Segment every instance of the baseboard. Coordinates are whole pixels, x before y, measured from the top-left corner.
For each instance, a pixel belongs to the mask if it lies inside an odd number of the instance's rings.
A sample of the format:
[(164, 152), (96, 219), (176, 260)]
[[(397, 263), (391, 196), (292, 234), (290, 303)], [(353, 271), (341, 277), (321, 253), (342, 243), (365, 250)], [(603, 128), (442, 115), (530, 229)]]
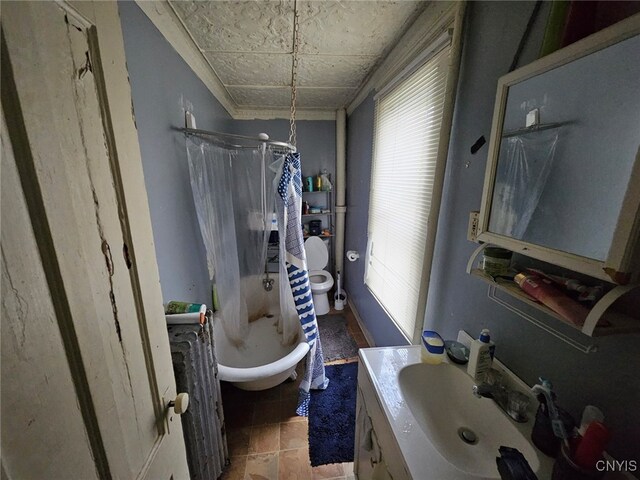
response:
[[(352, 312), (366, 340), (370, 347), (374, 347), (376, 346), (370, 333), (366, 327), (355, 306), (352, 300), (348, 300), (348, 305)], [(348, 294), (347, 297), (348, 299)]]

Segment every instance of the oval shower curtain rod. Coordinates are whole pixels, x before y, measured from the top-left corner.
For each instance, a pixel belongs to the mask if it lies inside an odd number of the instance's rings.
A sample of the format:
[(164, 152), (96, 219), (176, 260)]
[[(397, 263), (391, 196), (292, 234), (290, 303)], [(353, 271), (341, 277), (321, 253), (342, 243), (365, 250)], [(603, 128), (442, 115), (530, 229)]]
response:
[(189, 135), (199, 135), (213, 137), (222, 141), (223, 146), (234, 148), (256, 148), (253, 146), (239, 145), (225, 141), (230, 140), (251, 141), (286, 149), (294, 153), (296, 152), (296, 147), (286, 142), (270, 140), (268, 134), (262, 133), (256, 137), (216, 132), (190, 128), (181, 128), (173, 127), (177, 130)]

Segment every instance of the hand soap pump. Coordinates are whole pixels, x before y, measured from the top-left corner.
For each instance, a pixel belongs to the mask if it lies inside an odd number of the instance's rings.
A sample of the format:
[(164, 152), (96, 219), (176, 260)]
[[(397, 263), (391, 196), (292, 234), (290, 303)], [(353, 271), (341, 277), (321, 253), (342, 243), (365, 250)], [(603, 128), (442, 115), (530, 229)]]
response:
[(467, 373), (477, 382), (484, 382), (487, 373), (490, 369), (492, 364), (491, 346), (490, 339), (490, 333), (488, 329), (482, 329), (479, 339), (471, 341), (469, 359), (467, 369)]

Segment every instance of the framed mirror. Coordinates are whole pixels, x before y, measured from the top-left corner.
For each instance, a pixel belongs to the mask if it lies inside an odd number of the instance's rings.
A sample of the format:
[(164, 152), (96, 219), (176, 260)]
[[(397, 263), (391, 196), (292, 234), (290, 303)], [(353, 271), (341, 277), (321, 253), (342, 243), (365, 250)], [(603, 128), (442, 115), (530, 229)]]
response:
[(640, 15), (636, 15), (502, 77), (498, 84), (479, 223), (478, 241), (490, 243), (579, 272), (619, 284), (637, 281), (639, 272), (640, 138)]

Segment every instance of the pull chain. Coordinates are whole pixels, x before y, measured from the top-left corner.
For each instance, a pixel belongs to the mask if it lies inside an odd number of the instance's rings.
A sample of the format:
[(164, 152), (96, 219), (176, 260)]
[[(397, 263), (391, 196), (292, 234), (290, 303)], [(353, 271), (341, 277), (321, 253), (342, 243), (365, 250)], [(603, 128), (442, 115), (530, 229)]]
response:
[(290, 122), (290, 128), (289, 143), (294, 146), (296, 146), (296, 112), (297, 90), (298, 53), (300, 40), (298, 3), (295, 1), (294, 8), (294, 31), (292, 63), (291, 88), (291, 99)]

